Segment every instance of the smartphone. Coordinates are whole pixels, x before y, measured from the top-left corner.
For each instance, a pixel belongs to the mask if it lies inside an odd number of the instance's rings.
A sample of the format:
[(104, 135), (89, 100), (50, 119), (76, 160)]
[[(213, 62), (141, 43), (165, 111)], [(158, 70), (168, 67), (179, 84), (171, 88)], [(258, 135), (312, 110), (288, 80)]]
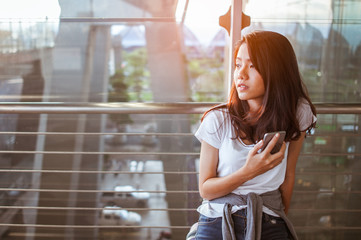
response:
[(277, 131), (279, 132), (275, 132), (267, 133), (265, 134), (263, 140), (264, 144), (261, 150), (261, 152), (265, 149), (274, 136), (278, 133), (280, 134), (280, 136), (274, 148), (272, 149), (271, 154), (277, 153), (280, 149), (282, 146), (286, 133), (285, 131)]

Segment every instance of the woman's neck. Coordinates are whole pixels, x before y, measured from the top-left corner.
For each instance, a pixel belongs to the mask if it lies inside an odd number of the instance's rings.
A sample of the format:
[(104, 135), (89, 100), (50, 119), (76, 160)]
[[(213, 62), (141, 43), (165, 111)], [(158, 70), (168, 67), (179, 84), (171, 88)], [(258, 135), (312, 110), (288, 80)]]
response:
[(251, 115), (254, 115), (258, 113), (261, 108), (262, 104), (262, 102), (255, 100), (248, 100), (247, 102), (249, 107), (249, 111)]

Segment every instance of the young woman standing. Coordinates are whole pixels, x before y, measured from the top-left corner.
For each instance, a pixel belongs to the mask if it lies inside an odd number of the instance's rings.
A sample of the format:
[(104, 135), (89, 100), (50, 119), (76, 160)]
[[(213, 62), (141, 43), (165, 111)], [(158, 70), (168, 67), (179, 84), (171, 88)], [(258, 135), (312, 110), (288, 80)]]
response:
[[(199, 185), (200, 194), (204, 200), (198, 210), (200, 217), (195, 239), (268, 239), (298, 239), (291, 223), (286, 216), (290, 203), (294, 184), (296, 163), (307, 131), (316, 125), (316, 111), (308, 96), (301, 79), (295, 54), (290, 43), (283, 35), (268, 31), (256, 31), (244, 36), (237, 46), (235, 54), (235, 64), (234, 79), (228, 103), (212, 108), (204, 114), (201, 125), (195, 135), (201, 142)], [(271, 152), (279, 137), (278, 133), (261, 153), (261, 148), (265, 144), (262, 139), (265, 134), (279, 131), (286, 131), (285, 139), (279, 151), (273, 154)]]

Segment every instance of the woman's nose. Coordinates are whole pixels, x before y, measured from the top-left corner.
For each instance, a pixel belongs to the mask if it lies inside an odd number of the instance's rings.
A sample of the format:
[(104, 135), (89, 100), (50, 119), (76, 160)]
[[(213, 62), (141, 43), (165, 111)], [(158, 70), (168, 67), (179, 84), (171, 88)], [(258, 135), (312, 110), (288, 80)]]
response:
[(242, 72), (243, 71), (239, 70), (237, 76), (238, 78), (242, 78)]
[(241, 70), (240, 68), (237, 74), (237, 78), (240, 79), (245, 79), (247, 75), (247, 74), (245, 70), (246, 69), (242, 67)]

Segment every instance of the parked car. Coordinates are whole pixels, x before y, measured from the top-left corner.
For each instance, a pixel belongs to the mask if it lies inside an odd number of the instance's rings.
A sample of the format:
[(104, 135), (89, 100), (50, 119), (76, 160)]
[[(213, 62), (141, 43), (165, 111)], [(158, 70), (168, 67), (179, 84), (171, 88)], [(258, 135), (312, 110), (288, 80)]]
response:
[[(103, 226), (140, 226), (141, 222), (141, 215), (135, 212), (129, 211), (128, 211), (117, 206), (105, 206), (102, 211), (101, 216), (100, 214), (99, 224)], [(138, 230), (141, 228), (127, 228), (127, 230)]]
[[(111, 205), (117, 205), (123, 207), (144, 207), (148, 205), (148, 201), (150, 197), (150, 193), (146, 192), (133, 192), (138, 190), (134, 188), (135, 187), (128, 185), (124, 185), (126, 186), (115, 186), (114, 189), (115, 192), (107, 192), (103, 193), (101, 200), (104, 204)], [(142, 189), (137, 189), (140, 190)]]

